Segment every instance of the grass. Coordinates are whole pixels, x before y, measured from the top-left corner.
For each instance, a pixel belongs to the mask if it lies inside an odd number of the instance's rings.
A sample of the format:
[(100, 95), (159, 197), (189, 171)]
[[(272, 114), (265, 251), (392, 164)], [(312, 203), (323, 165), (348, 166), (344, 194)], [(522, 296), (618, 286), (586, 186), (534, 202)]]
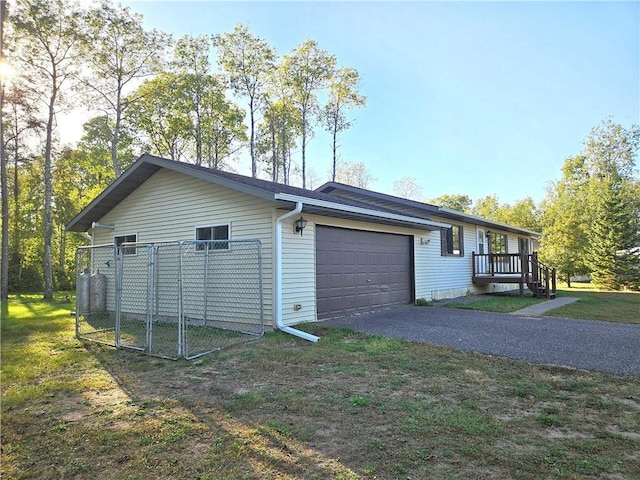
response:
[(580, 298), (577, 302), (550, 311), (547, 315), (552, 316), (570, 318), (579, 318), (593, 320), (599, 320), (622, 323), (640, 324), (640, 292), (625, 291), (615, 292), (599, 290), (589, 283), (573, 283), (571, 288), (564, 286), (558, 288), (558, 296), (567, 296)]
[(48, 304), (34, 296), (21, 295), (2, 305), (2, 478), (136, 479), (157, 478), (188, 479), (311, 479), (504, 478), (525, 479), (640, 478), (640, 379), (543, 366), (363, 334), (317, 324), (303, 327), (323, 338), (316, 345), (282, 333), (270, 333), (263, 339), (190, 362), (165, 360), (75, 340), (71, 306), (59, 300)]
[(543, 301), (543, 300), (535, 298), (531, 295), (528, 295), (523, 298), (512, 296), (504, 296), (496, 295), (468, 303), (454, 303), (446, 304), (447, 307), (485, 311), (499, 312), (504, 313), (509, 313)]
[[(599, 290), (590, 284), (580, 283), (574, 283), (571, 288), (564, 286), (558, 286), (557, 297), (578, 297), (580, 301), (545, 312), (546, 316), (595, 320), (623, 323), (640, 324), (640, 292), (615, 292)], [(545, 301), (545, 299), (537, 299), (530, 295), (522, 297), (496, 295), (473, 302), (461, 304), (452, 303), (445, 305), (448, 307), (508, 313)]]

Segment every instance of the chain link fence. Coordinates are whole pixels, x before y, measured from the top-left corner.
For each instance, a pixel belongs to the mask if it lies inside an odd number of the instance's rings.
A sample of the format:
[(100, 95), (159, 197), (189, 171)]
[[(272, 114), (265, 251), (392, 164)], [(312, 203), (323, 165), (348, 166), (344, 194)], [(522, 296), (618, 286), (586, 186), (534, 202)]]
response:
[(77, 289), (76, 322), (76, 333), (79, 338), (143, 352), (154, 356), (191, 359), (232, 345), (261, 337), (264, 333), (261, 246), (259, 240), (229, 240), (225, 241), (190, 241), (163, 243), (110, 245), (78, 248), (76, 259)]

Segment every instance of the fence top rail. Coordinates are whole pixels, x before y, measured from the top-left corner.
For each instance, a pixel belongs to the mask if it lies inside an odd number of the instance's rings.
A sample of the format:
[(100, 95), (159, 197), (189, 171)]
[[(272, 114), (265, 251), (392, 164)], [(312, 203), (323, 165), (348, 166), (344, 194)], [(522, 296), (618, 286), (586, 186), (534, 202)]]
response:
[(472, 252), (472, 255), (476, 257), (488, 257), (492, 256), (494, 257), (498, 256), (509, 257), (520, 257), (524, 255), (531, 258), (532, 254), (522, 253), (487, 253), (479, 254), (481, 253)]
[[(144, 242), (122, 242), (119, 246), (138, 247), (144, 247), (149, 246), (153, 247), (160, 246), (173, 246), (193, 244), (222, 243), (254, 243), (260, 245), (262, 243), (260, 239), (231, 239), (209, 240), (200, 240), (190, 239), (192, 240), (170, 241)], [(79, 246), (78, 249), (105, 248), (116, 248), (117, 245), (110, 243), (105, 244)]]
[(85, 245), (77, 247), (78, 250), (85, 250), (103, 248), (108, 248), (115, 249), (117, 245), (113, 244), (100, 244), (96, 245)]

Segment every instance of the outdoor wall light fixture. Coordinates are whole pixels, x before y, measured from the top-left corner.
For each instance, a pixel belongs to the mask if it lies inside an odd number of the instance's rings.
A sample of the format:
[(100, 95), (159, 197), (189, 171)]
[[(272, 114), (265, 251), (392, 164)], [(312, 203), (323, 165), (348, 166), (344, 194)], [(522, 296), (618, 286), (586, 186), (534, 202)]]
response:
[(307, 220), (305, 219), (301, 216), (299, 219), (294, 222), (295, 232), (296, 233), (300, 233), (301, 237), (302, 236), (304, 228), (305, 228), (307, 224)]

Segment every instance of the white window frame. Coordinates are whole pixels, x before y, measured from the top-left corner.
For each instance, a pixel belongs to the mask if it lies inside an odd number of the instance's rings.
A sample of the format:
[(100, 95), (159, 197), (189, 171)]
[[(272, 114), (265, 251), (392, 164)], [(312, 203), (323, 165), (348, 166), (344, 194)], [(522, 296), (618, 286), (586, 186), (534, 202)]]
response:
[[(194, 240), (203, 240), (198, 238), (198, 231), (205, 229), (212, 229), (213, 234), (214, 229), (220, 227), (227, 227), (227, 239), (209, 239), (212, 240), (217, 240), (222, 241), (231, 240), (231, 222), (226, 223), (212, 224), (200, 225), (194, 227)], [(218, 246), (214, 243), (208, 244), (208, 251), (211, 252), (230, 251), (230, 243), (227, 242), (224, 246)], [(204, 244), (196, 244), (196, 251), (205, 251)]]
[(485, 230), (479, 229), (477, 231), (477, 243), (478, 253), (481, 254), (487, 254), (488, 252), (487, 245), (487, 241), (486, 234)]
[[(113, 240), (113, 244), (117, 246), (119, 254), (120, 253), (123, 255), (137, 255), (137, 249), (131, 247), (129, 248), (125, 247), (121, 247), (121, 243), (138, 243), (138, 239), (139, 237), (138, 233), (130, 233), (126, 234), (114, 235)], [(133, 242), (125, 240), (127, 237), (135, 237), (135, 240)], [(118, 243), (118, 238), (123, 238), (124, 240)]]

